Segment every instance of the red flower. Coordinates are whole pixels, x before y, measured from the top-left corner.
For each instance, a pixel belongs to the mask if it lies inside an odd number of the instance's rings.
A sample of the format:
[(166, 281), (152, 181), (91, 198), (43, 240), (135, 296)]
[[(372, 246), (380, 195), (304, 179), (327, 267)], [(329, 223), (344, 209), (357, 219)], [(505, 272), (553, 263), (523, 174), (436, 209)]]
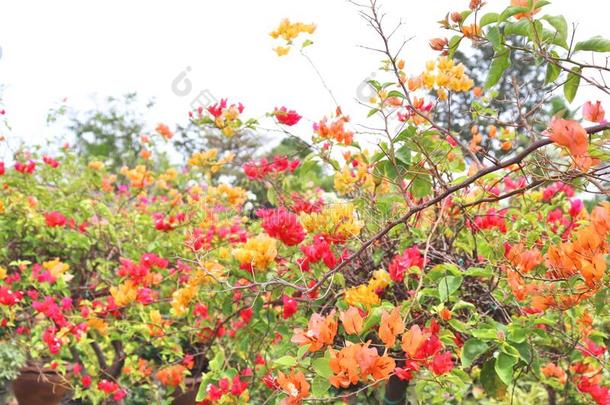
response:
[(289, 246), (297, 245), (305, 239), (305, 232), (296, 215), (287, 211), (285, 208), (281, 207), (277, 209), (261, 209), (257, 211), (257, 215), (263, 219), (262, 224), (263, 229), (272, 237), (279, 239), (285, 244)]
[(274, 108), (274, 114), (278, 122), (288, 126), (292, 126), (298, 123), (302, 117), (297, 112), (293, 110), (288, 110), (285, 106), (280, 108)]
[(81, 378), (81, 384), (82, 384), (84, 388), (88, 388), (91, 384), (92, 380), (90, 376), (88, 375), (83, 375)]
[(282, 298), (283, 304), (283, 319), (287, 319), (293, 316), (297, 311), (298, 304), (296, 300), (293, 298), (286, 295), (285, 294)]
[(448, 372), (454, 368), (454, 364), (452, 358), (452, 354), (449, 352), (445, 352), (441, 354), (436, 354), (433, 359), (429, 366), (429, 368), (434, 374), (438, 376)]
[(52, 167), (52, 168), (56, 168), (60, 165), (58, 161), (50, 157), (45, 155), (43, 158), (44, 163)]
[(26, 163), (18, 162), (15, 163), (15, 170), (21, 173), (26, 174), (30, 174), (34, 172), (36, 165), (37, 164), (33, 161), (31, 160)]
[(52, 227), (65, 226), (67, 222), (67, 220), (65, 216), (64, 215), (57, 211), (53, 211), (45, 214), (45, 218), (47, 226)]
[(4, 175), (5, 173), (5, 164), (4, 162), (0, 162), (0, 175)]
[(418, 248), (416, 247), (411, 247), (406, 249), (402, 254), (395, 256), (389, 266), (389, 270), (390, 276), (394, 282), (403, 282), (405, 272), (410, 268), (414, 266), (422, 269), (423, 265), (423, 258)]

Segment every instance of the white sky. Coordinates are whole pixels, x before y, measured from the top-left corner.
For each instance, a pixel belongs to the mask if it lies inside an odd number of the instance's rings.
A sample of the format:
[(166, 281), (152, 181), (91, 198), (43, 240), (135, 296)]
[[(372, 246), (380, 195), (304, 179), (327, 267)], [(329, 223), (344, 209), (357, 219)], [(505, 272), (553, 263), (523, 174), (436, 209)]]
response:
[[(365, 112), (354, 102), (359, 84), (378, 66), (379, 55), (363, 49), (357, 45), (380, 45), (375, 35), (358, 16), (355, 6), (343, 0), (281, 0), (119, 1), (5, 1), (0, 16), (0, 84), (4, 84), (3, 104), (13, 131), (7, 134), (2, 128), (0, 134), (34, 143), (50, 138), (52, 132), (45, 127), (46, 112), (66, 96), (68, 106), (79, 108), (90, 106), (92, 94), (117, 96), (134, 90), (144, 98), (155, 97), (158, 103), (151, 122), (185, 122), (190, 103), (202, 91), (207, 89), (218, 98), (225, 97), (243, 102), (248, 116), (258, 116), (276, 106), (287, 105), (313, 121), (332, 111), (333, 103), (306, 60), (293, 51), (288, 57), (278, 58), (271, 49), (277, 44), (267, 35), (285, 16), (293, 21), (314, 22), (318, 27), (308, 52), (336, 95), (345, 112), (362, 122)], [(402, 53), (411, 74), (420, 72), (425, 61), (435, 56), (426, 43), (429, 38), (448, 35), (435, 23), (449, 11), (466, 10), (469, 0), (381, 0), (392, 22), (400, 18), (405, 24), (396, 41), (415, 36)], [(579, 23), (579, 39), (585, 39), (596, 34), (610, 37), (608, 18), (609, 0), (556, 0), (544, 10), (549, 14), (564, 14), (570, 22)], [(192, 68), (188, 75), (193, 89), (185, 97), (172, 93), (172, 81), (187, 67)], [(509, 0), (489, 0), (486, 10), (491, 11), (504, 7)], [(573, 106), (579, 105), (592, 94), (582, 90)], [(310, 132), (310, 125), (303, 125), (301, 132)], [(606, 110), (610, 110), (610, 103), (605, 98)]]

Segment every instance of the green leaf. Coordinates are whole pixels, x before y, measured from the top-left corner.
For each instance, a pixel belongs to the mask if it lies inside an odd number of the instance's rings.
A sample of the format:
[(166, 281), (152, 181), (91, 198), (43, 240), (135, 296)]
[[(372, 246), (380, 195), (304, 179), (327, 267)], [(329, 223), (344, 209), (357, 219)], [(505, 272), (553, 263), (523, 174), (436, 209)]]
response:
[(296, 365), (297, 361), (295, 357), (287, 355), (285, 355), (273, 361), (274, 364), (283, 367), (291, 367)]
[(445, 302), (449, 296), (453, 294), (460, 286), (462, 282), (462, 278), (454, 276), (446, 276), (439, 280), (438, 290), (439, 292), (439, 298), (441, 302)]
[(303, 357), (307, 352), (309, 350), (310, 344), (305, 344), (307, 345), (300, 346), (297, 353), (297, 359), (302, 359)]
[(213, 358), (209, 363), (210, 370), (214, 371), (218, 371), (222, 370), (225, 360), (224, 352), (220, 351), (218, 351)]
[(518, 358), (507, 354), (503, 352), (501, 352), (496, 359), (495, 363), (494, 368), (498, 376), (506, 386), (509, 386), (512, 382), (515, 363), (516, 365), (518, 361)]
[(469, 338), (464, 344), (462, 350), (462, 354), (461, 359), (463, 367), (469, 367), (473, 362), (476, 358), (487, 351), (489, 346), (484, 342), (475, 338)]
[(516, 6), (513, 6), (506, 8), (498, 18), (498, 22), (504, 21), (509, 18), (517, 14), (522, 13), (526, 13), (530, 11), (530, 7)]
[(401, 98), (405, 98), (404, 94), (401, 92), (397, 90), (391, 90), (387, 95), (387, 97), (394, 97)]
[(313, 360), (312, 365), (316, 374), (317, 374), (322, 377), (327, 378), (332, 377), (333, 373), (330, 367), (330, 362), (328, 358), (324, 357), (320, 358), (318, 358)]
[(418, 174), (413, 180), (411, 184), (410, 190), (414, 198), (421, 198), (427, 196), (431, 193), (432, 189), (432, 183), (430, 175), (424, 174)]
[(318, 398), (323, 397), (327, 394), (330, 387), (330, 383), (326, 377), (317, 376), (314, 379), (311, 386), (312, 390), (312, 395)]
[(509, 340), (516, 343), (522, 343), (527, 337), (527, 330), (521, 327), (517, 326), (511, 326), (513, 327), (509, 327), (509, 332), (507, 336), (508, 340)]
[(483, 27), (492, 23), (494, 23), (498, 21), (499, 14), (497, 13), (492, 12), (486, 14), (481, 17), (479, 24), (480, 27)]
[(559, 76), (561, 72), (561, 68), (555, 64), (551, 63), (548, 63), (547, 66), (545, 80), (545, 84), (548, 84), (554, 82)]
[(571, 103), (574, 99), (576, 95), (579, 86), (580, 80), (580, 75), (581, 69), (575, 66), (568, 75), (567, 81), (564, 85), (564, 95), (567, 101)]
[(488, 89), (495, 85), (501, 78), (506, 69), (510, 66), (510, 52), (507, 48), (501, 52), (496, 54), (491, 64), (485, 84), (485, 88)]
[(541, 18), (549, 22), (552, 27), (556, 30), (558, 38), (564, 43), (567, 41), (568, 31), (568, 25), (565, 18), (562, 15), (556, 16), (545, 15), (545, 16)]
[(495, 359), (492, 358), (486, 362), (483, 366), (481, 370), (480, 376), (480, 380), (483, 387), (489, 396), (498, 398), (504, 396), (507, 387), (498, 376), (495, 370)]
[(448, 58), (452, 58), (458, 48), (460, 43), (463, 38), (463, 36), (459, 35), (455, 35), (449, 40), (448, 45)]
[(604, 38), (600, 36), (596, 36), (587, 40), (575, 43), (574, 52), (580, 51), (609, 52), (610, 52), (610, 40)]
[(374, 108), (370, 110), (369, 111), (367, 115), (367, 119), (368, 118), (372, 116), (381, 110), (377, 109), (379, 108)]
[(498, 27), (499, 26), (491, 26), (488, 30), (486, 36), (486, 37), (492, 45), (493, 49), (497, 52), (502, 50), (502, 36)]
[(410, 165), (411, 157), (411, 149), (405, 145), (397, 150), (395, 152), (396, 157), (399, 161), (401, 163), (406, 166)]

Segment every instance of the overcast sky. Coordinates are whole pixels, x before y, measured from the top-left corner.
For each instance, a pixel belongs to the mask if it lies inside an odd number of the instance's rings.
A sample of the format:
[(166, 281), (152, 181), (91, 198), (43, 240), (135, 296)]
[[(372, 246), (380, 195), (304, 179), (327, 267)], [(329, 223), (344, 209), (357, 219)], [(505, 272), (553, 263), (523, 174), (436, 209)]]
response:
[[(363, 49), (358, 45), (379, 45), (375, 35), (358, 16), (355, 6), (343, 0), (275, 0), (125, 1), (115, 0), (93, 1), (21, 1), (4, 2), (0, 16), (0, 83), (5, 87), (2, 101), (13, 130), (8, 136), (38, 143), (52, 134), (45, 126), (46, 112), (66, 96), (70, 107), (85, 108), (91, 105), (91, 94), (118, 95), (132, 91), (157, 100), (153, 122), (184, 122), (191, 103), (202, 92), (243, 102), (248, 116), (258, 116), (276, 106), (285, 105), (296, 110), (309, 119), (316, 120), (333, 110), (333, 103), (314, 72), (303, 57), (294, 52), (279, 59), (271, 49), (275, 44), (268, 34), (282, 18), (287, 17), (294, 21), (313, 22), (319, 25), (308, 52), (346, 112), (358, 119), (364, 113), (354, 101), (360, 84), (378, 67), (379, 55)], [(400, 19), (405, 23), (396, 40), (414, 37), (402, 52), (410, 73), (420, 73), (425, 61), (436, 55), (426, 46), (429, 38), (448, 35), (435, 23), (449, 11), (467, 9), (468, 0), (380, 0), (389, 16), (388, 24)], [(550, 14), (564, 14), (568, 20), (579, 24), (578, 35), (582, 40), (598, 33), (610, 38), (608, 19), (609, 0), (555, 0), (545, 11)], [(181, 96), (172, 90), (172, 82), (184, 71), (191, 87), (180, 81)], [(487, 10), (503, 8), (509, 1), (489, 0)], [(573, 105), (580, 105), (589, 94), (582, 92)]]

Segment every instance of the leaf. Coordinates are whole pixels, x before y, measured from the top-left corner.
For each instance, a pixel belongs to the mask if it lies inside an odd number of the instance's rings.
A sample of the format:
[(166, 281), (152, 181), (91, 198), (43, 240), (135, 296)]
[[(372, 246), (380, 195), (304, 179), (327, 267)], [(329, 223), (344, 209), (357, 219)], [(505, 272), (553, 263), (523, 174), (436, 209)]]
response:
[(302, 359), (305, 354), (306, 354), (308, 350), (311, 345), (310, 344), (306, 344), (304, 345), (299, 347), (297, 354), (297, 359)]
[(287, 355), (285, 355), (273, 361), (273, 363), (279, 366), (286, 367), (291, 367), (296, 365), (297, 361), (295, 357)]
[(514, 365), (518, 362), (518, 358), (507, 354), (503, 352), (501, 352), (496, 359), (495, 363), (494, 368), (498, 376), (502, 381), (507, 386), (512, 383), (513, 375), (513, 369)]
[(558, 37), (564, 44), (567, 40), (568, 30), (568, 26), (566, 20), (563, 16), (559, 15), (560, 16), (556, 16), (544, 15), (543, 19), (549, 22), (551, 26), (553, 26), (557, 32)]
[(462, 349), (462, 354), (461, 359), (463, 367), (469, 367), (477, 357), (486, 352), (489, 346), (484, 342), (475, 338), (471, 338), (466, 341)]
[(497, 13), (492, 12), (486, 14), (481, 17), (479, 24), (480, 27), (483, 27), (492, 23), (494, 23), (498, 21), (499, 14)]
[(554, 82), (559, 76), (561, 72), (561, 68), (555, 64), (551, 63), (548, 63), (547, 66), (545, 80), (545, 84), (548, 84)]
[(575, 43), (574, 52), (580, 51), (609, 52), (610, 52), (610, 40), (604, 38), (600, 36), (595, 36), (587, 40)]
[(405, 145), (395, 151), (396, 158), (400, 161), (399, 162), (406, 166), (408, 166), (411, 160), (411, 149)]
[(312, 365), (316, 374), (317, 374), (322, 377), (327, 378), (332, 377), (333, 373), (330, 367), (330, 363), (329, 358), (323, 357), (322, 358), (318, 358), (313, 360)]
[(397, 90), (391, 90), (387, 95), (387, 97), (394, 97), (401, 98), (405, 98), (404, 94), (401, 92)]
[(580, 80), (580, 76), (581, 69), (575, 66), (568, 75), (567, 81), (564, 85), (564, 95), (567, 101), (571, 103), (574, 99), (576, 95), (579, 86)]
[(430, 175), (424, 174), (418, 174), (413, 180), (411, 184), (410, 190), (414, 198), (421, 198), (427, 196), (431, 193), (432, 189), (432, 183)]
[(220, 351), (218, 351), (213, 358), (209, 363), (210, 370), (215, 371), (219, 371), (221, 370), (223, 365), (224, 365), (225, 359), (224, 352)]
[(508, 340), (509, 340), (516, 343), (522, 343), (527, 337), (527, 330), (523, 328), (518, 326), (513, 326), (515, 327), (509, 328), (509, 332), (507, 336)]
[(439, 284), (438, 288), (439, 294), (439, 298), (441, 302), (445, 302), (449, 296), (453, 294), (460, 286), (462, 282), (462, 278), (453, 276), (446, 276), (439, 280)]
[(501, 51), (502, 49), (502, 36), (498, 27), (497, 26), (494, 26), (490, 27), (486, 35), (486, 37), (492, 45), (493, 49), (496, 51)]
[(498, 376), (495, 370), (495, 359), (492, 358), (485, 363), (481, 369), (480, 378), (481, 383), (487, 394), (493, 397), (499, 398), (504, 396), (507, 387)]
[(488, 89), (495, 85), (501, 78), (506, 69), (510, 66), (510, 52), (507, 48), (501, 52), (496, 54), (490, 66), (487, 78), (485, 84), (485, 88)]
[(377, 109), (379, 108), (374, 108), (372, 109), (368, 112), (367, 117), (368, 118), (372, 116), (381, 110)]
[(459, 35), (455, 35), (449, 40), (448, 45), (448, 58), (452, 58), (458, 48), (460, 43), (463, 38), (463, 36)]
[(509, 18), (517, 14), (522, 13), (526, 13), (530, 11), (530, 7), (516, 6), (512, 6), (505, 9), (498, 18), (498, 22), (504, 21)]
[(324, 377), (318, 376), (313, 379), (311, 386), (313, 396), (319, 398), (325, 396), (328, 392), (330, 385), (329, 381)]

